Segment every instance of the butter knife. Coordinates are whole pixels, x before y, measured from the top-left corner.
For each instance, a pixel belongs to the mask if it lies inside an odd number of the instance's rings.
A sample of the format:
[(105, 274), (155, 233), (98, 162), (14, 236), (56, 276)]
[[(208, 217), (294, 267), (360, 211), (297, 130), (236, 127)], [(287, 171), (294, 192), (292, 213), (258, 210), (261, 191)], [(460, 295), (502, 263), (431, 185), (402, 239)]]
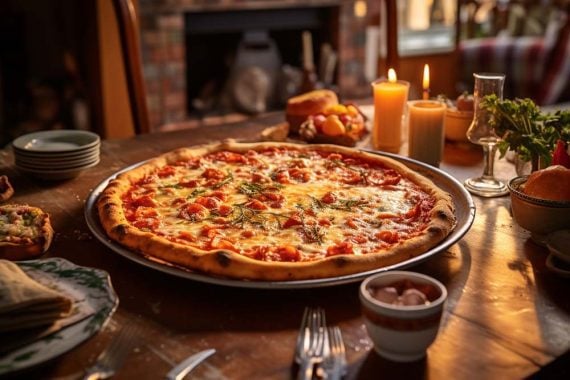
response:
[(189, 357), (176, 366), (170, 371), (167, 373), (166, 378), (168, 380), (181, 380), (191, 371), (203, 361), (215, 353), (217, 351), (214, 349), (208, 349), (197, 353)]

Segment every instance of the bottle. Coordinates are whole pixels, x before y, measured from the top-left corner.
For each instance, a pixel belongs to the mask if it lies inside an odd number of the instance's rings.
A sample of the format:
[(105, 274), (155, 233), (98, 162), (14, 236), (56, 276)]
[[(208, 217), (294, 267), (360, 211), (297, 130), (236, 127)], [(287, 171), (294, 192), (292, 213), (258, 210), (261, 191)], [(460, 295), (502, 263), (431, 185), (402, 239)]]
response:
[(303, 71), (302, 82), (300, 87), (301, 93), (308, 92), (317, 89), (317, 76), (315, 68), (313, 56), (312, 39), (311, 33), (308, 31), (303, 31), (302, 35), (303, 49)]

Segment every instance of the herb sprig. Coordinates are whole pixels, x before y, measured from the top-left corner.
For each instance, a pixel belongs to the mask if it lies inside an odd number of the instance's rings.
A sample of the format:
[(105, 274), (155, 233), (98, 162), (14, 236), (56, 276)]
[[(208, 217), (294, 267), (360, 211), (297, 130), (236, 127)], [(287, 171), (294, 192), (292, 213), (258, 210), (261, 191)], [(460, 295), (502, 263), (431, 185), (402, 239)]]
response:
[(355, 208), (361, 208), (367, 204), (367, 201), (359, 199), (338, 199), (333, 203), (329, 204), (324, 202), (317, 198), (310, 196), (311, 200), (311, 208), (322, 209), (329, 208), (331, 209), (352, 212)]
[(228, 172), (226, 176), (219, 182), (218, 182), (212, 186), (212, 189), (218, 189), (232, 182), (234, 178), (233, 179), (233, 174), (230, 172)]
[(278, 190), (284, 186), (280, 184), (271, 184), (265, 185), (257, 183), (249, 182), (243, 182), (238, 185), (238, 191), (243, 194), (244, 194), (250, 197), (258, 195), (264, 192), (274, 190)]
[(247, 203), (233, 204), (233, 209), (231, 214), (232, 218), (229, 224), (242, 228), (247, 224), (264, 229), (270, 229), (272, 221), (278, 228), (282, 227), (281, 220), (285, 220), (289, 218), (285, 215), (274, 212), (255, 210), (247, 206)]
[(537, 169), (538, 157), (548, 166), (551, 161), (551, 155), (557, 140), (562, 138), (565, 142), (570, 140), (570, 113), (566, 111), (559, 111), (553, 114), (543, 113), (537, 105), (530, 99), (501, 100), (495, 95), (487, 95), (482, 100), (480, 106), (490, 114), (490, 126), (494, 128), (497, 135), (502, 139), (498, 144), (501, 158), (505, 156), (506, 152), (510, 149), (518, 153), (524, 160), (533, 161), (533, 169)]

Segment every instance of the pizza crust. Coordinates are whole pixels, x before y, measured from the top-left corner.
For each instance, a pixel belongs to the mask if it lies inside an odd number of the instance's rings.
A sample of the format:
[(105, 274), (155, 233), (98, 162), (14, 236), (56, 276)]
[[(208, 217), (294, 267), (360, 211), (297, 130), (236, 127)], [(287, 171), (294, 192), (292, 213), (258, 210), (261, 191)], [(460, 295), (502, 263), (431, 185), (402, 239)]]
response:
[[(264, 281), (285, 281), (314, 279), (340, 276), (369, 271), (401, 262), (422, 254), (442, 241), (455, 227), (456, 221), (451, 196), (437, 187), (429, 180), (396, 161), (386, 157), (340, 146), (326, 145), (304, 145), (280, 143), (236, 143), (230, 139), (220, 143), (190, 148), (182, 148), (165, 154), (127, 172), (121, 174), (111, 181), (98, 199), (97, 206), (101, 223), (105, 231), (112, 239), (129, 248), (146, 256), (154, 257), (172, 264), (213, 275), (223, 276), (238, 279)], [(380, 162), (387, 167), (395, 170), (435, 198), (435, 205), (431, 212), (431, 220), (425, 230), (418, 236), (401, 242), (389, 249), (363, 255), (337, 255), (315, 261), (301, 262), (267, 262), (253, 259), (228, 250), (203, 251), (197, 248), (177, 243), (134, 227), (128, 222), (123, 211), (121, 196), (129, 189), (131, 185), (156, 169), (168, 164), (218, 151), (227, 150), (244, 153), (250, 150), (261, 150), (272, 147), (302, 150), (320, 150)]]
[[(12, 242), (4, 239), (0, 239), (0, 259), (15, 260), (28, 260), (36, 257), (46, 252), (52, 241), (54, 232), (50, 220), (49, 215), (39, 208), (26, 205), (9, 204), (0, 206), (0, 212), (5, 213), (15, 211), (25, 213), (33, 213), (36, 215), (33, 223), (33, 227), (37, 236), (32, 240), (28, 239), (20, 242)], [(10, 234), (5, 238), (10, 238)]]

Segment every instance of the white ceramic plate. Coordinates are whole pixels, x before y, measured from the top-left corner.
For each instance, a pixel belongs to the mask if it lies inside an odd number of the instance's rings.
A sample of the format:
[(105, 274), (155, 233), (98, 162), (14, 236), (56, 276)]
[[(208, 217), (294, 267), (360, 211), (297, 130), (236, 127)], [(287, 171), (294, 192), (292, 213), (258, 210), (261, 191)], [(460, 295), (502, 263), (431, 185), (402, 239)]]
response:
[(92, 147), (67, 153), (63, 153), (57, 152), (58, 153), (48, 152), (30, 152), (23, 150), (13, 149), (15, 157), (20, 158), (34, 160), (51, 161), (55, 161), (65, 159), (75, 159), (95, 154), (99, 154), (100, 148), (100, 143)]
[(450, 193), (455, 203), (457, 223), (456, 227), (449, 236), (435, 247), (420, 255), (408, 260), (389, 266), (383, 267), (370, 271), (347, 275), (319, 279), (292, 281), (245, 281), (213, 276), (193, 271), (145, 257), (129, 250), (108, 238), (99, 221), (96, 208), (96, 200), (107, 185), (116, 175), (131, 169), (144, 163), (142, 162), (128, 167), (106, 179), (95, 187), (87, 199), (85, 207), (85, 217), (89, 228), (100, 241), (117, 253), (137, 263), (172, 275), (202, 282), (226, 286), (265, 289), (296, 289), (332, 286), (360, 281), (370, 275), (386, 271), (410, 267), (426, 260), (432, 256), (444, 251), (462, 238), (470, 228), (474, 220), (475, 214), (475, 207), (472, 197), (456, 179), (441, 170), (420, 162), (397, 155), (387, 153), (371, 152), (392, 158), (403, 163), (412, 169), (428, 178), (445, 191)]
[(36, 161), (26, 160), (16, 157), (15, 162), (17, 166), (25, 167), (29, 168), (33, 170), (60, 170), (67, 169), (76, 168), (89, 165), (94, 162), (99, 161), (99, 157), (98, 153), (88, 157), (72, 160), (62, 160), (54, 162), (50, 162)]
[(19, 137), (12, 142), (15, 148), (32, 152), (70, 152), (78, 150), (85, 149), (100, 143), (100, 139), (98, 135), (92, 132), (76, 130), (53, 130), (49, 131), (43, 131), (27, 134)]
[(34, 168), (29, 168), (16, 165), (16, 168), (26, 174), (28, 174), (38, 178), (49, 180), (60, 180), (73, 178), (77, 176), (84, 170), (96, 166), (99, 162), (99, 158), (96, 161), (88, 165), (84, 165), (78, 168), (55, 170), (45, 170)]
[(52, 334), (0, 357), (0, 376), (9, 373), (32, 367), (52, 359), (70, 350), (92, 336), (102, 328), (116, 309), (118, 305), (118, 299), (112, 287), (108, 273), (101, 270), (78, 266), (66, 260), (59, 258), (51, 258), (42, 260), (24, 261), (17, 263), (29, 276), (48, 286), (57, 288), (61, 292), (71, 294), (82, 294), (84, 299), (95, 312), (91, 316)]

